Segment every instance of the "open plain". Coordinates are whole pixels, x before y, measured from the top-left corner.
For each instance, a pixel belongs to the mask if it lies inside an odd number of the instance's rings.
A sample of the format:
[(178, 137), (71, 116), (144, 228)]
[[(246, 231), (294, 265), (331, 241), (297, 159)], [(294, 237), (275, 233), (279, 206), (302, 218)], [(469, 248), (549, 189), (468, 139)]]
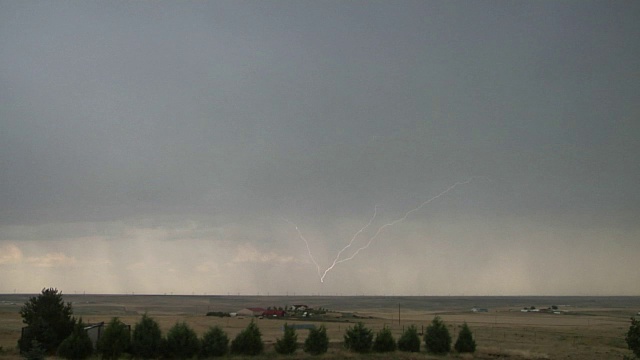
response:
[[(75, 316), (88, 323), (108, 322), (112, 317), (118, 317), (125, 323), (134, 325), (145, 312), (158, 321), (164, 333), (177, 321), (186, 321), (200, 336), (212, 325), (220, 325), (232, 339), (253, 319), (245, 316), (223, 317), (204, 316), (210, 311), (232, 312), (251, 307), (284, 307), (295, 304), (304, 304), (311, 308), (321, 308), (329, 310), (326, 314), (303, 318), (255, 319), (263, 335), (267, 353), (274, 357), (273, 343), (282, 335), (282, 326), (285, 322), (326, 326), (331, 344), (329, 352), (321, 358), (433, 358), (424, 352), (424, 344), (421, 354), (405, 354), (397, 352), (391, 355), (370, 354), (360, 356), (348, 353), (342, 348), (343, 334), (348, 327), (359, 321), (375, 331), (385, 326), (390, 327), (397, 340), (404, 328), (414, 324), (421, 332), (437, 314), (448, 326), (454, 342), (462, 322), (467, 322), (473, 332), (479, 349), (474, 356), (450, 354), (451, 357), (486, 359), (500, 358), (524, 359), (619, 359), (630, 353), (623, 340), (631, 319), (640, 309), (640, 297), (434, 297), (416, 296), (406, 297), (384, 296), (234, 296), (132, 295), (64, 295), (65, 301), (72, 303)], [(0, 296), (0, 357), (17, 358), (16, 344), (22, 327), (19, 309), (31, 295), (11, 294)], [(306, 330), (298, 330), (298, 342), (304, 342)], [(311, 357), (298, 350), (294, 358), (306, 358)], [(522, 312), (525, 307), (539, 310), (534, 312)]]

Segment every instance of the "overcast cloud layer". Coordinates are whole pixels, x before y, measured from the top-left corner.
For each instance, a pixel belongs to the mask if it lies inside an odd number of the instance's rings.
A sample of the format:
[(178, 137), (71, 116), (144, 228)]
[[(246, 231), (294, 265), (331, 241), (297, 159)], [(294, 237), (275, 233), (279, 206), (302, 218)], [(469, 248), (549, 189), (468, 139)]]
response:
[[(77, 2), (0, 1), (0, 292), (36, 292), (51, 285), (67, 293), (328, 294), (511, 295), (640, 295), (640, 163), (640, 4), (636, 1), (513, 1), (346, 1)], [(319, 281), (342, 248), (354, 241), (340, 256), (347, 259), (374, 237), (370, 245), (351, 260), (339, 262)], [(449, 188), (446, 193), (374, 234)]]

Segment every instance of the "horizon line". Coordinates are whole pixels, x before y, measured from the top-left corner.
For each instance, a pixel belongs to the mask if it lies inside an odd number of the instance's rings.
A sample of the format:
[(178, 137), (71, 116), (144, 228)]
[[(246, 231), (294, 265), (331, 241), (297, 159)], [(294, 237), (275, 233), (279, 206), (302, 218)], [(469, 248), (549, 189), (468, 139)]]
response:
[[(213, 296), (218, 297), (316, 297), (416, 297), (464, 298), (475, 297), (640, 297), (640, 294), (635, 295), (623, 294), (609, 294), (605, 295), (581, 294), (494, 294), (475, 295), (467, 294), (449, 294), (445, 295), (439, 294), (428, 295), (424, 294), (340, 294), (337, 293), (333, 294), (287, 294), (289, 293), (281, 294), (261, 294), (229, 293), (225, 294), (215, 293), (190, 293), (138, 293), (134, 292), (128, 293), (97, 293), (75, 292), (71, 293), (58, 290), (62, 295), (85, 296), (178, 296), (201, 297), (209, 297)], [(15, 295), (38, 295), (40, 292), (27, 293), (19, 292), (0, 292), (0, 296)]]

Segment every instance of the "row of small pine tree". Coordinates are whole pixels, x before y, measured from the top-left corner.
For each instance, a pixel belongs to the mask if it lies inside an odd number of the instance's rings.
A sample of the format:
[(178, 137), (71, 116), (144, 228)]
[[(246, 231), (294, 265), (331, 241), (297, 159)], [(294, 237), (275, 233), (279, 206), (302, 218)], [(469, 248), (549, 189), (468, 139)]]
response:
[[(366, 353), (371, 351), (378, 352), (390, 352), (398, 350), (408, 352), (419, 352), (421, 343), (416, 326), (412, 325), (402, 333), (401, 337), (396, 342), (389, 328), (385, 327), (377, 333), (374, 340), (373, 331), (366, 328), (361, 322), (347, 330), (344, 336), (345, 347), (355, 352), (362, 353)], [(427, 352), (435, 354), (445, 354), (451, 351), (451, 337), (445, 324), (439, 317), (435, 317), (431, 324), (427, 327), (424, 337), (425, 346)], [(471, 353), (475, 352), (476, 344), (471, 331), (465, 321), (454, 346), (455, 350), (460, 353)]]
[[(226, 355), (229, 351), (229, 340), (225, 332), (219, 327), (210, 327), (200, 340), (195, 331), (184, 322), (177, 322), (163, 338), (158, 322), (145, 314), (131, 332), (128, 326), (123, 323), (117, 318), (113, 318), (106, 327), (97, 344), (97, 350), (103, 359), (117, 359), (127, 352), (134, 358), (173, 358), (212, 357)], [(58, 356), (68, 359), (85, 359), (91, 356), (93, 352), (93, 346), (85, 330), (81, 318), (76, 325), (72, 334), (61, 343), (58, 349)], [(253, 321), (249, 327), (239, 334), (237, 338), (231, 343), (231, 353), (244, 354), (248, 351), (258, 353), (262, 351), (262, 342), (259, 338), (259, 331)], [(250, 342), (256, 332), (258, 336), (258, 341)]]
[[(200, 340), (194, 331), (184, 322), (177, 322), (163, 339), (158, 322), (145, 314), (130, 333), (129, 327), (114, 317), (107, 326), (98, 343), (98, 351), (103, 359), (117, 359), (127, 352), (134, 358), (192, 358), (196, 356), (204, 358), (222, 356), (228, 353), (240, 355), (258, 355), (265, 351), (259, 328), (253, 321), (235, 337), (230, 346), (227, 334), (218, 326), (210, 327)], [(396, 342), (389, 328), (385, 327), (374, 336), (373, 331), (360, 322), (346, 330), (344, 337), (345, 348), (358, 353), (377, 352), (392, 352), (397, 350), (409, 352), (419, 352), (421, 343), (416, 327), (411, 325)], [(94, 351), (81, 319), (76, 325), (71, 335), (63, 341), (58, 349), (58, 356), (69, 359), (87, 359)], [(442, 354), (450, 352), (451, 338), (447, 328), (440, 318), (436, 317), (426, 330), (424, 340), (427, 353)], [(305, 352), (315, 355), (327, 353), (329, 341), (324, 324), (319, 327), (311, 329), (303, 347)], [(285, 323), (283, 337), (276, 340), (275, 349), (278, 354), (293, 354), (298, 348), (297, 335), (294, 328)], [(465, 322), (454, 346), (457, 352), (474, 352), (476, 345), (469, 328)]]
[[(224, 356), (228, 353), (238, 355), (259, 355), (264, 351), (264, 345), (259, 328), (253, 321), (229, 343), (229, 339), (226, 333), (218, 326), (210, 327), (200, 340), (194, 331), (184, 322), (178, 322), (169, 331), (164, 339), (158, 323), (153, 319), (145, 314), (140, 321), (136, 324), (132, 333), (127, 326), (117, 318), (113, 318), (104, 331), (97, 344), (97, 350), (103, 359), (107, 360), (120, 358), (123, 354), (128, 353), (135, 358), (192, 358), (196, 356), (203, 358)], [(68, 359), (85, 359), (93, 355), (93, 347), (81, 318), (76, 324), (72, 334), (61, 343), (58, 349), (58, 356)], [(311, 330), (304, 344), (304, 351), (313, 354), (321, 354), (327, 351), (329, 342), (324, 325)], [(291, 354), (298, 349), (297, 336), (293, 327), (284, 324), (285, 332), (283, 338), (277, 340), (275, 348), (279, 354)]]
[[(304, 343), (303, 349), (304, 351), (313, 355), (319, 355), (327, 352), (329, 341), (324, 324), (319, 327), (310, 329), (308, 336)], [(276, 340), (275, 349), (278, 354), (292, 354), (298, 349), (297, 336), (294, 327), (285, 323), (284, 328), (284, 336)]]
[[(396, 343), (389, 327), (384, 327), (374, 336), (372, 330), (365, 327), (364, 323), (360, 322), (346, 330), (344, 337), (344, 343), (346, 348), (354, 352), (365, 353), (372, 351), (381, 353), (399, 350), (407, 352), (419, 352), (421, 343), (416, 327), (412, 325), (406, 329)], [(444, 354), (449, 352), (451, 347), (451, 337), (447, 328), (440, 318), (436, 317), (427, 328), (424, 339), (427, 352), (438, 354)], [(328, 340), (325, 327), (321, 326), (311, 330), (304, 344), (304, 351), (316, 355), (326, 353), (328, 346)], [(275, 351), (281, 354), (293, 354), (297, 348), (297, 335), (294, 328), (285, 324), (283, 338), (276, 340)], [(460, 353), (475, 353), (476, 345), (472, 333), (467, 324), (464, 323), (454, 346), (455, 350)]]

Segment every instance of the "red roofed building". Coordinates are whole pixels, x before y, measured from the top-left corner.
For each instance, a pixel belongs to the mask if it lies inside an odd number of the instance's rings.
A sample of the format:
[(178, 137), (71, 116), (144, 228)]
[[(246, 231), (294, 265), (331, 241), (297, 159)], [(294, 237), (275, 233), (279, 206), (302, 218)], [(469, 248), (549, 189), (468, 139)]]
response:
[(281, 310), (277, 310), (273, 309), (275, 310), (268, 310), (264, 311), (262, 315), (264, 316), (271, 317), (283, 317), (286, 315), (285, 311)]

